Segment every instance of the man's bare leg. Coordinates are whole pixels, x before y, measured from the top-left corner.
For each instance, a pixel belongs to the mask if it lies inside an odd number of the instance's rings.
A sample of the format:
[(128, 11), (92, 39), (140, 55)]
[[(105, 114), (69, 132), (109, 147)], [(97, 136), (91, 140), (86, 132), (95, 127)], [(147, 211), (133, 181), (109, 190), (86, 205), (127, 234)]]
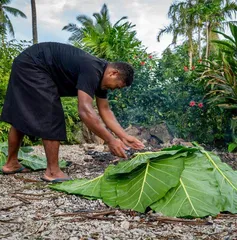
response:
[(62, 172), (60, 168), (59, 167), (58, 159), (60, 142), (55, 140), (47, 140), (43, 139), (43, 143), (47, 159), (47, 168), (44, 175), (44, 178), (48, 180), (52, 180), (58, 178), (68, 178), (68, 176)]
[[(18, 130), (11, 126), (8, 136), (8, 158), (6, 163), (3, 167), (2, 170), (5, 172), (9, 172), (14, 171), (18, 169), (23, 166), (19, 163), (17, 156), (18, 156), (18, 152), (21, 145), (22, 140), (24, 136), (24, 134)], [(24, 172), (28, 169), (24, 170), (21, 172)]]

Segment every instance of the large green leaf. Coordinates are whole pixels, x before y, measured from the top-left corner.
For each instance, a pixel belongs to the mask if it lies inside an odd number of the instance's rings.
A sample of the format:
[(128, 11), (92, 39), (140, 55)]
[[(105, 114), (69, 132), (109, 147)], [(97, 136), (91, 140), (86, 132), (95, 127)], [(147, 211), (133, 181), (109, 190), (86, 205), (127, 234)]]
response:
[(117, 202), (117, 185), (118, 183), (117, 178), (109, 178), (109, 174), (110, 172), (114, 167), (113, 165), (109, 165), (106, 169), (104, 173), (104, 175), (101, 181), (101, 188), (102, 196), (101, 196), (103, 200), (108, 206), (115, 207), (118, 205)]
[[(162, 198), (169, 189), (177, 185), (180, 176), (183, 169), (183, 158), (187, 156), (187, 152), (177, 153), (178, 151), (174, 151), (178, 154), (171, 152), (169, 154), (163, 152), (140, 154), (131, 160), (132, 164), (128, 164), (128, 162), (124, 162), (115, 166), (111, 165), (107, 168), (104, 174), (98, 178), (90, 180), (81, 179), (54, 185), (51, 186), (51, 188), (71, 193), (93, 197), (101, 197), (106, 204), (113, 207), (118, 206), (124, 209), (133, 209), (142, 212), (144, 212), (149, 205), (160, 198)], [(161, 155), (166, 156), (165, 159), (159, 158)], [(126, 163), (127, 168), (120, 168)], [(130, 174), (125, 174), (127, 170)]]
[(237, 213), (237, 171), (235, 171), (229, 166), (225, 163), (222, 163), (219, 157), (216, 155), (210, 152), (208, 152), (203, 149), (201, 151), (205, 156), (214, 170), (214, 176), (218, 183), (220, 192), (221, 192), (222, 198), (222, 209), (219, 211), (228, 211), (232, 213)]
[[(19, 150), (18, 154), (18, 158), (22, 165), (23, 165), (28, 168), (35, 170), (39, 170), (46, 169), (47, 165), (47, 158), (34, 155), (27, 154), (30, 152), (32, 152), (33, 148), (29, 147), (21, 147)], [(5, 141), (4, 143), (0, 143), (0, 158), (3, 159), (5, 154), (5, 159), (8, 155), (8, 145)], [(60, 168), (64, 168), (67, 166), (67, 162), (64, 160), (60, 160), (59, 163)], [(3, 166), (5, 164), (0, 159), (0, 167)], [(1, 164), (2, 162), (4, 164), (2, 165)]]
[(132, 171), (142, 164), (146, 163), (152, 159), (162, 159), (166, 158), (170, 156), (173, 156), (180, 152), (180, 153), (184, 153), (186, 157), (187, 152), (191, 151), (195, 151), (198, 149), (192, 148), (187, 148), (179, 146), (176, 146), (175, 148), (164, 150), (157, 152), (149, 152), (139, 153), (135, 155), (135, 157), (128, 161), (124, 161), (117, 164), (119, 165), (117, 165), (110, 169), (110, 170), (108, 173), (109, 176), (120, 174), (124, 174), (128, 173)]
[(147, 161), (147, 163), (137, 170), (135, 170), (126, 177), (128, 178), (120, 179), (119, 178), (116, 190), (117, 190), (117, 203), (121, 209), (132, 209), (140, 212), (144, 212), (149, 205), (161, 198), (173, 187), (177, 185), (181, 174), (183, 170), (183, 158), (181, 157), (179, 158), (169, 157), (161, 160), (151, 160)]
[(104, 175), (91, 180), (84, 179), (71, 181), (56, 185), (50, 187), (54, 189), (82, 195), (86, 197), (101, 198), (107, 205), (124, 209), (132, 209), (141, 212), (145, 212), (148, 207), (152, 208), (155, 212), (160, 212), (167, 216), (184, 217), (202, 217), (210, 215), (216, 215), (222, 211), (237, 212), (237, 172), (232, 170), (227, 164), (221, 162), (218, 156), (205, 150), (196, 144), (199, 148), (186, 148), (178, 146), (166, 149), (157, 153), (147, 153), (139, 154), (129, 161), (123, 162), (115, 166), (111, 165), (106, 169)]
[(178, 185), (167, 193), (164, 198), (161, 199), (157, 202), (151, 205), (151, 208), (157, 212), (160, 212), (167, 216), (182, 217), (192, 216), (193, 217), (203, 217), (209, 215), (216, 215), (220, 212), (221, 206), (221, 195), (218, 187), (218, 183), (215, 178), (213, 172), (214, 170), (207, 160), (206, 156), (199, 152), (197, 152), (190, 156), (185, 159), (184, 171), (183, 171)]
[[(47, 159), (44, 157), (42, 157), (34, 155), (29, 155), (23, 152), (19, 152), (18, 157), (19, 161), (20, 159), (21, 164), (25, 166), (26, 167), (30, 168), (34, 170), (39, 170), (46, 169), (47, 167)], [(60, 168), (65, 168), (67, 166), (67, 162), (64, 160), (60, 160), (59, 163)]]
[(100, 198), (101, 196), (100, 185), (101, 187), (101, 181), (103, 177), (103, 175), (102, 175), (98, 177), (90, 180), (84, 179), (80, 179), (68, 181), (64, 182), (60, 184), (54, 184), (49, 187), (51, 188), (60, 191), (61, 191), (73, 194), (77, 194), (91, 197), (96, 198)]

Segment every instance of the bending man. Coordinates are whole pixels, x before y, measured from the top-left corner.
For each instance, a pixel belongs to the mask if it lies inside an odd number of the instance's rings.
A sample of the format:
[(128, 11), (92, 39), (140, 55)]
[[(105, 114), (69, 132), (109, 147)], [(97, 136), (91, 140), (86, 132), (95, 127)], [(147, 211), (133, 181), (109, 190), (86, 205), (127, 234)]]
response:
[[(58, 162), (58, 157), (60, 141), (66, 140), (66, 130), (63, 110), (61, 104), (60, 97), (67, 96), (78, 96), (78, 109), (80, 118), (87, 126), (92, 131), (107, 143), (112, 154), (125, 158), (126, 156), (125, 151), (128, 146), (135, 149), (142, 149), (144, 146), (139, 140), (134, 137), (127, 135), (116, 119), (112, 111), (110, 110), (107, 98), (107, 90), (119, 89), (128, 86), (132, 84), (134, 72), (132, 67), (128, 63), (121, 62), (109, 63), (101, 59), (95, 57), (73, 46), (59, 43), (50, 42), (37, 44), (30, 47), (21, 53), (13, 62), (11, 75), (5, 100), (1, 116), (1, 120), (11, 124), (8, 141), (9, 148), (7, 163), (3, 166), (2, 170), (5, 174), (28, 171), (20, 165), (17, 156), (24, 135), (34, 136), (42, 138), (43, 144), (47, 159), (47, 168), (43, 178), (47, 181), (52, 181), (56, 179), (67, 180), (69, 177), (60, 170)], [(107, 128), (111, 130), (118, 138), (117, 138), (101, 124), (92, 104), (95, 95), (99, 114)]]

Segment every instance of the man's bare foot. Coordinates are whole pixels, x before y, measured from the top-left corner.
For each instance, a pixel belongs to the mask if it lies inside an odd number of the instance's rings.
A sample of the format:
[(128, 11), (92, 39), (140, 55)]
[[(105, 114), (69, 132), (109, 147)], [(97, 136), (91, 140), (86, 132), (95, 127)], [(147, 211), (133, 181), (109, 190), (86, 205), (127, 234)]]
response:
[(26, 168), (25, 168), (18, 162), (14, 162), (14, 164), (9, 163), (5, 164), (2, 168), (2, 172), (6, 174), (11, 173), (11, 174), (14, 173), (25, 173), (30, 172), (30, 170)]
[(67, 174), (63, 173), (60, 169), (56, 171), (53, 172), (47, 169), (46, 170), (46, 171), (43, 177), (43, 179), (50, 181), (57, 179), (65, 179), (69, 180), (70, 178)]

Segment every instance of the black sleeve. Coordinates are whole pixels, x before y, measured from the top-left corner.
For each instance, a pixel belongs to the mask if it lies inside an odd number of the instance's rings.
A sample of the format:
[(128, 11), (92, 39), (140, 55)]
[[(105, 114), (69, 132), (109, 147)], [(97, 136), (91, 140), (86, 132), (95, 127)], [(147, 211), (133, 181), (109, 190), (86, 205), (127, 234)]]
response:
[(89, 95), (90, 95), (93, 99), (97, 89), (100, 82), (100, 77), (97, 72), (94, 68), (87, 65), (88, 64), (83, 64), (85, 65), (81, 66), (80, 72), (78, 76), (76, 88), (79, 90), (83, 91)]
[(103, 75), (103, 69), (95, 63), (91, 62), (84, 61), (84, 62), (80, 64), (80, 72), (78, 76), (76, 88), (79, 90), (83, 91), (89, 95), (90, 95), (93, 99), (95, 95), (100, 98), (107, 98), (107, 90), (102, 90), (100, 87), (100, 82)]

